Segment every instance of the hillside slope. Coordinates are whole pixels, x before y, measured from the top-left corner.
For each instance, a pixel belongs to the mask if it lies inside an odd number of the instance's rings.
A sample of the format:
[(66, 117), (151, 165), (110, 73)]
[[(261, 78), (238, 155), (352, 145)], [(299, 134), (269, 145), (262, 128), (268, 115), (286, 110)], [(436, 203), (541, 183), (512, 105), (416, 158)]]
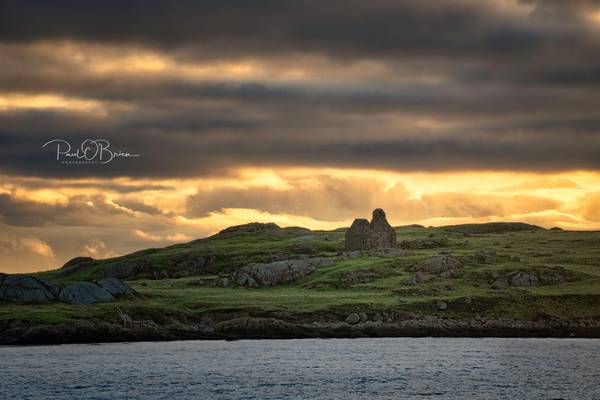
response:
[[(150, 249), (108, 260), (75, 259), (59, 270), (36, 274), (41, 278), (60, 284), (95, 279), (111, 274), (125, 279), (140, 295), (113, 303), (78, 306), (57, 303), (46, 305), (0, 304), (0, 342), (13, 343), (198, 338), (433, 335), (506, 336), (600, 336), (600, 232), (571, 232), (541, 229), (497, 231), (497, 226), (474, 229), (491, 233), (463, 232), (455, 229), (412, 226), (396, 228), (400, 249), (388, 252), (343, 253), (343, 231), (310, 231), (300, 228), (284, 229), (274, 226), (233, 227), (209, 238), (159, 249)], [(264, 264), (301, 260), (327, 260), (296, 280), (270, 287), (246, 287), (236, 284), (234, 271), (255, 262)], [(116, 306), (138, 319), (152, 319), (161, 327), (157, 330), (132, 330), (119, 327)]]

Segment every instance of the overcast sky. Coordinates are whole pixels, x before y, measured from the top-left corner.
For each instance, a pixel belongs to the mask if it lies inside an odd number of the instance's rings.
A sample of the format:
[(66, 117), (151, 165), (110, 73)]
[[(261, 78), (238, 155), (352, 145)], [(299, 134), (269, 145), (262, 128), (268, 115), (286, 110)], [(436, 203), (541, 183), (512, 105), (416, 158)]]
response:
[[(55, 268), (77, 254), (101, 258), (203, 237), (231, 224), (259, 221), (319, 228), (346, 226), (356, 217), (366, 217), (374, 207), (384, 207), (392, 224), (443, 224), (505, 220), (517, 220), (572, 229), (599, 229), (600, 217), (600, 0), (505, 0), (175, 1), (0, 1), (0, 271), (9, 272)], [(104, 139), (112, 151), (127, 152), (140, 157), (118, 157), (107, 163), (71, 164), (57, 160), (56, 143), (41, 147), (53, 138), (66, 141), (76, 150), (86, 139)]]

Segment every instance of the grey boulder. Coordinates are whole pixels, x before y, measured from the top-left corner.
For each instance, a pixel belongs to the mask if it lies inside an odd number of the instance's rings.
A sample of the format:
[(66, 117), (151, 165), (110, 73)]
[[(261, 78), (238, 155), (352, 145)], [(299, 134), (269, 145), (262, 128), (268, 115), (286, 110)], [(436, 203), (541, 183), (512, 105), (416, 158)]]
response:
[(116, 278), (110, 277), (111, 278), (106, 278), (99, 280), (96, 284), (109, 293), (114, 296), (119, 296), (124, 295), (135, 294), (135, 291), (130, 286)]
[(430, 258), (412, 266), (412, 270), (432, 273), (439, 274), (443, 272), (452, 270), (457, 269), (462, 267), (462, 262), (454, 257), (447, 255), (439, 255), (434, 257)]
[(359, 314), (355, 313), (350, 313), (346, 319), (346, 323), (353, 325), (359, 323), (361, 320)]
[(5, 276), (1, 283), (0, 290), (0, 299), (3, 300), (24, 304), (30, 303), (35, 304), (42, 304), (51, 302), (56, 300), (60, 290), (58, 286), (31, 276)]
[(512, 286), (521, 287), (535, 287), (540, 285), (540, 279), (537, 273), (531, 272), (518, 272), (508, 277), (509, 281)]
[(90, 304), (102, 302), (108, 302), (114, 300), (113, 295), (98, 285), (88, 282), (79, 282), (66, 287), (60, 292), (59, 299), (60, 301), (72, 304)]
[(241, 286), (255, 287), (260, 286), (271, 286), (293, 282), (313, 272), (317, 266), (330, 264), (332, 261), (325, 258), (313, 258), (311, 259), (302, 259), (278, 261), (269, 263), (261, 263), (251, 264), (235, 271), (232, 276), (235, 283)]
[(568, 272), (559, 267), (553, 270), (531, 271), (517, 271), (506, 274), (502, 276), (492, 275), (493, 280), (491, 284), (492, 288), (500, 290), (506, 289), (509, 287), (536, 287), (548, 285), (553, 285), (567, 282), (571, 280), (568, 275)]

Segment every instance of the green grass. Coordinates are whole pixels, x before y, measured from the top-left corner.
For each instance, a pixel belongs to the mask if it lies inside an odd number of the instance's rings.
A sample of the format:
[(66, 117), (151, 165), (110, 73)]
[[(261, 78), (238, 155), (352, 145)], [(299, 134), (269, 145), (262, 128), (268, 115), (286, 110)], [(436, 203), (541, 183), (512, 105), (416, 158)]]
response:
[[(42, 278), (65, 284), (82, 280), (93, 280), (101, 277), (106, 266), (116, 262), (143, 260), (150, 263), (152, 269), (176, 271), (178, 263), (188, 257), (212, 257), (213, 263), (199, 275), (176, 279), (152, 280), (143, 275), (129, 282), (142, 296), (134, 299), (122, 299), (117, 303), (82, 306), (72, 306), (59, 303), (41, 306), (0, 304), (0, 321), (23, 321), (53, 324), (87, 320), (116, 320), (115, 305), (119, 306), (136, 318), (148, 318), (160, 322), (195, 320), (210, 312), (282, 313), (290, 316), (311, 313), (336, 313), (342, 315), (353, 310), (392, 310), (404, 313), (438, 313), (432, 305), (443, 299), (451, 304), (445, 315), (466, 315), (473, 314), (532, 319), (547, 316), (559, 318), (600, 317), (600, 232), (571, 232), (540, 230), (473, 234), (471, 225), (466, 229), (423, 228), (410, 226), (397, 229), (398, 241), (433, 236), (447, 239), (449, 244), (444, 248), (463, 261), (464, 265), (455, 278), (439, 278), (412, 286), (402, 285), (412, 274), (408, 269), (410, 265), (438, 254), (442, 248), (411, 250), (411, 255), (392, 258), (367, 256), (340, 261), (332, 265), (320, 267), (311, 275), (291, 284), (270, 288), (255, 289), (236, 287), (226, 288), (195, 286), (191, 282), (203, 278), (215, 278), (252, 262), (266, 262), (279, 253), (291, 258), (304, 254), (327, 256), (334, 255), (343, 250), (343, 232), (314, 232), (310, 234), (294, 232), (281, 232), (224, 238), (212, 238), (97, 262), (88, 268), (68, 271), (60, 270), (37, 274)], [(577, 276), (577, 281), (533, 288), (511, 288), (505, 291), (496, 291), (490, 287), (489, 277), (492, 272), (501, 273), (518, 270), (544, 270), (558, 265)], [(477, 264), (472, 256), (479, 250), (495, 251), (498, 262), (494, 264)], [(519, 256), (519, 261), (511, 260), (511, 256)]]
[(64, 284), (87, 280), (95, 280), (104, 276), (103, 270), (112, 264), (121, 263), (143, 264), (147, 267), (146, 278), (150, 275), (151, 271), (177, 271), (187, 269), (177, 265), (182, 262), (189, 259), (202, 258), (211, 260), (206, 272), (211, 273), (228, 273), (249, 263), (258, 262), (268, 262), (274, 254), (283, 254), (291, 258), (305, 254), (320, 255), (325, 256), (335, 254), (343, 249), (343, 233), (322, 232), (310, 234), (316, 238), (304, 240), (305, 234), (283, 231), (284, 232), (241, 236), (224, 238), (214, 237), (176, 245), (160, 249), (155, 249), (138, 252), (129, 255), (103, 260), (97, 260), (83, 270), (73, 269), (50, 271), (36, 274), (41, 278)]

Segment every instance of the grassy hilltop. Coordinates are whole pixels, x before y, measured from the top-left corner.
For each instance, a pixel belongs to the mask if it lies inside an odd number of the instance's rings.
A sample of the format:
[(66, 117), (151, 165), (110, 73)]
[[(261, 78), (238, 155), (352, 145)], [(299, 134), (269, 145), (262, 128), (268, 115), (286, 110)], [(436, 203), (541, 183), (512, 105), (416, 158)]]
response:
[[(125, 279), (140, 295), (112, 303), (89, 305), (70, 305), (59, 303), (44, 305), (0, 305), (0, 327), (106, 322), (117, 323), (115, 304), (136, 318), (151, 319), (164, 326), (188, 326), (210, 316), (220, 319), (237, 316), (274, 317), (289, 321), (344, 320), (351, 312), (417, 318), (435, 316), (458, 319), (485, 318), (508, 318), (519, 321), (586, 321), (600, 321), (600, 232), (573, 232), (543, 229), (525, 224), (483, 224), (433, 228), (417, 226), (396, 227), (399, 246), (407, 250), (396, 256), (372, 253), (343, 258), (344, 231), (310, 231), (300, 228), (280, 228), (269, 225), (232, 228), (212, 237), (159, 249), (149, 249), (118, 258), (103, 260), (80, 259), (68, 264), (61, 269), (37, 274), (40, 278), (62, 284), (102, 278), (108, 270), (134, 274)], [(274, 287), (256, 288), (240, 287), (230, 282), (225, 288), (214, 285), (217, 280), (250, 263), (315, 256), (332, 258), (333, 264), (318, 267), (313, 273), (295, 282)], [(406, 284), (414, 274), (414, 266), (439, 254), (448, 254), (463, 264), (449, 276), (432, 275), (425, 281)], [(529, 287), (496, 287), (495, 279), (519, 272), (536, 273), (539, 277), (560, 275), (561, 279), (550, 282), (544, 281)], [(127, 270), (132, 265), (138, 266), (136, 271)]]

